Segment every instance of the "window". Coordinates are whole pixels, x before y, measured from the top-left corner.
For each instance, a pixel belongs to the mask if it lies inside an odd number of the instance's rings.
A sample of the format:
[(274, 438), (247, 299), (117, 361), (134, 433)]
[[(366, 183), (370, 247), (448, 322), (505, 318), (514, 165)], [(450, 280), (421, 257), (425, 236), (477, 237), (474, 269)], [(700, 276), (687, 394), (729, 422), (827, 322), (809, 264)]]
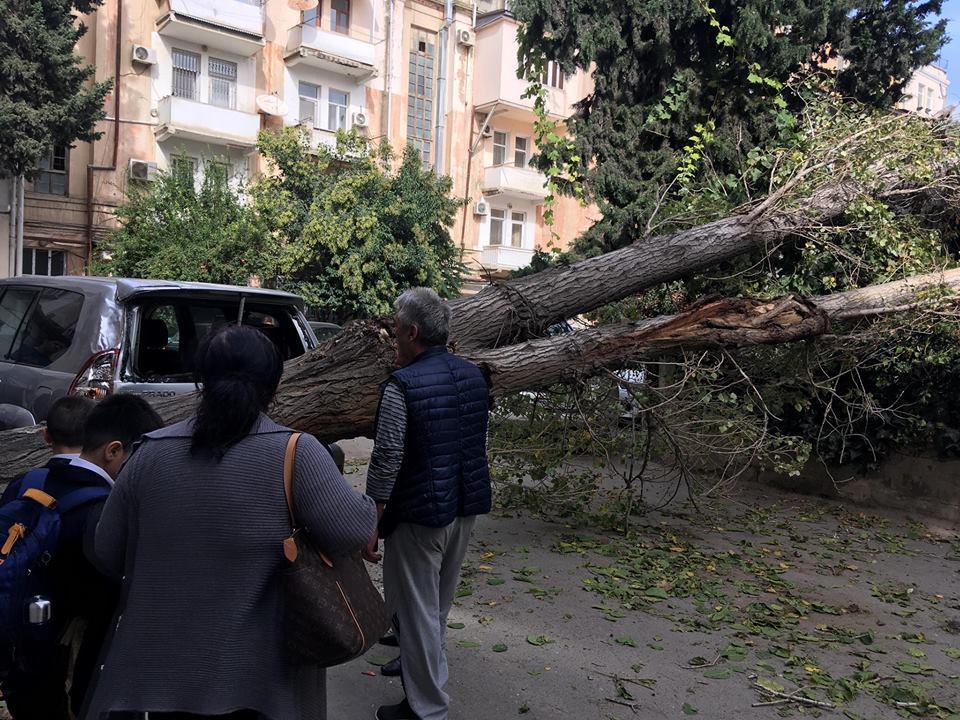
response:
[(527, 167), (529, 158), (529, 139), (524, 137), (517, 137), (515, 140), (515, 148), (514, 163), (516, 167), (523, 168)]
[(328, 129), (332, 131), (347, 129), (347, 112), (349, 105), (349, 94), (340, 90), (330, 89), (328, 97)]
[(435, 36), (425, 31), (415, 29), (412, 34), (409, 55), (408, 104), (407, 123), (407, 142), (414, 145), (420, 152), (425, 165), (430, 163), (431, 154), (435, 52)]
[(559, 64), (553, 61), (549, 61), (541, 78), (543, 84), (556, 89), (563, 89), (564, 83), (564, 77)]
[(22, 274), (27, 275), (61, 276), (65, 274), (65, 255), (64, 251), (23, 248)]
[(209, 82), (209, 104), (232, 109), (236, 109), (237, 79), (237, 63), (211, 57), (208, 62)]
[(0, 303), (0, 359), (8, 359), (10, 349), (37, 294), (36, 289), (22, 288), (10, 288), (4, 294)]
[(526, 218), (526, 214), (522, 212), (511, 212), (511, 245), (516, 248), (521, 248), (523, 245), (523, 231)]
[(495, 131), (493, 137), (493, 165), (502, 165), (506, 163), (508, 140), (508, 136), (506, 132)]
[(299, 123), (306, 124), (312, 127), (319, 127), (319, 112), (320, 86), (305, 82), (299, 82), (299, 110), (298, 119)]
[(302, 24), (320, 26), (320, 6), (319, 3), (316, 7), (303, 11), (302, 16)]
[(180, 155), (173, 155), (171, 161), (171, 171), (179, 181), (193, 183), (197, 176), (198, 166), (198, 162), (196, 158), (190, 156)]
[(349, 28), (350, 0), (331, 0), (330, 15), (330, 29), (334, 32), (344, 34), (348, 34)]
[(172, 92), (173, 96), (185, 98), (192, 100), (198, 100), (200, 65), (200, 54), (181, 50), (172, 49), (173, 83)]
[(502, 245), (502, 240), (506, 214), (505, 210), (494, 208), (490, 208), (490, 228), (489, 245)]
[(47, 367), (64, 354), (70, 347), (83, 303), (83, 294), (52, 288), (46, 288), (41, 293), (24, 327), (18, 335), (14, 345), (7, 357), (15, 362), (43, 367)]
[(46, 157), (41, 160), (33, 182), (33, 190), (37, 192), (67, 196), (67, 165), (68, 149), (64, 146), (55, 146)]

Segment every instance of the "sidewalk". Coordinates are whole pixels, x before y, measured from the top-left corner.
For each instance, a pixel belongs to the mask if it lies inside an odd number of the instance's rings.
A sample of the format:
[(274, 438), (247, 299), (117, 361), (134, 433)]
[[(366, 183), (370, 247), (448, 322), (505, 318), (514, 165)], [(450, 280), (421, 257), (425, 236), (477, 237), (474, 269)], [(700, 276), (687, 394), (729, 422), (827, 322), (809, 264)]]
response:
[[(778, 698), (755, 687), (757, 682), (786, 695), (803, 686), (816, 701), (840, 706), (832, 715), (851, 718), (896, 718), (911, 710), (925, 717), (949, 717), (960, 708), (960, 546), (952, 532), (930, 529), (905, 517), (877, 517), (828, 501), (747, 487), (737, 501), (716, 503), (700, 515), (686, 505), (637, 519), (638, 534), (630, 539), (498, 512), (478, 523), (465, 568), (460, 596), (451, 615), (449, 637), (451, 719), (496, 720), (509, 717), (598, 719), (619, 718), (772, 718), (831, 711), (791, 703), (752, 707)], [(329, 673), (330, 720), (372, 718), (377, 706), (401, 699), (400, 681), (366, 675), (395, 655), (395, 649), (377, 647), (365, 658)], [(360, 484), (364, 468), (354, 459), (348, 478)]]

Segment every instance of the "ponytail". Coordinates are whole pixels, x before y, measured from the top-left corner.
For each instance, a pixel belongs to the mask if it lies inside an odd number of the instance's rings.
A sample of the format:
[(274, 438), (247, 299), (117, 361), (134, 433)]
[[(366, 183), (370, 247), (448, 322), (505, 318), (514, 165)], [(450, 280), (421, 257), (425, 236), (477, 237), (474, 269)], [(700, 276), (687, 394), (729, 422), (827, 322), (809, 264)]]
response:
[(195, 380), (202, 393), (192, 435), (191, 452), (196, 455), (210, 455), (219, 461), (231, 447), (248, 435), (262, 412), (266, 411), (275, 394), (282, 372), (282, 361), (272, 342), (261, 333), (251, 328), (231, 325), (206, 337), (198, 350)]

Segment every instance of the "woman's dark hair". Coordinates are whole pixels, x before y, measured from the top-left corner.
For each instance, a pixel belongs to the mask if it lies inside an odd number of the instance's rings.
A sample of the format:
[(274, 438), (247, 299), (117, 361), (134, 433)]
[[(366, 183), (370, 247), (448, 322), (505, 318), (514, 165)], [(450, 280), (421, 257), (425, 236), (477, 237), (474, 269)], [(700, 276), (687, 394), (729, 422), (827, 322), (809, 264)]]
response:
[(236, 325), (231, 325), (208, 334), (199, 347), (196, 360), (195, 381), (201, 390), (201, 398), (193, 432), (191, 450), (195, 454), (209, 454), (220, 460), (230, 447), (248, 434), (261, 413), (266, 411), (276, 392), (283, 370), (282, 361), (273, 343), (258, 330)]

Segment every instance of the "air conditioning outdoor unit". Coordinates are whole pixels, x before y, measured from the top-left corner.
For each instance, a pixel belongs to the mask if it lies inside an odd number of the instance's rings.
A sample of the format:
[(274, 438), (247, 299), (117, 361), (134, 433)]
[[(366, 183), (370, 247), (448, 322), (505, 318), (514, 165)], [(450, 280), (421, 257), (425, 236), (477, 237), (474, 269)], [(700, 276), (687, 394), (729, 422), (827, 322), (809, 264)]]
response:
[(157, 53), (154, 49), (138, 44), (134, 44), (132, 47), (131, 56), (132, 62), (143, 65), (155, 65), (157, 62)]
[(475, 45), (475, 37), (474, 33), (466, 29), (459, 29), (456, 33), (457, 43), (466, 47), (471, 47)]
[(154, 181), (157, 171), (157, 163), (131, 158), (129, 162), (129, 179), (144, 182), (150, 182)]
[(481, 137), (485, 138), (489, 138), (493, 136), (493, 129), (488, 125), (482, 129)]
[(367, 115), (363, 112), (357, 112), (353, 114), (353, 126), (357, 128), (367, 128), (369, 121)]
[(474, 208), (474, 214), (484, 216), (489, 215), (489, 203), (482, 200), (475, 203)]

